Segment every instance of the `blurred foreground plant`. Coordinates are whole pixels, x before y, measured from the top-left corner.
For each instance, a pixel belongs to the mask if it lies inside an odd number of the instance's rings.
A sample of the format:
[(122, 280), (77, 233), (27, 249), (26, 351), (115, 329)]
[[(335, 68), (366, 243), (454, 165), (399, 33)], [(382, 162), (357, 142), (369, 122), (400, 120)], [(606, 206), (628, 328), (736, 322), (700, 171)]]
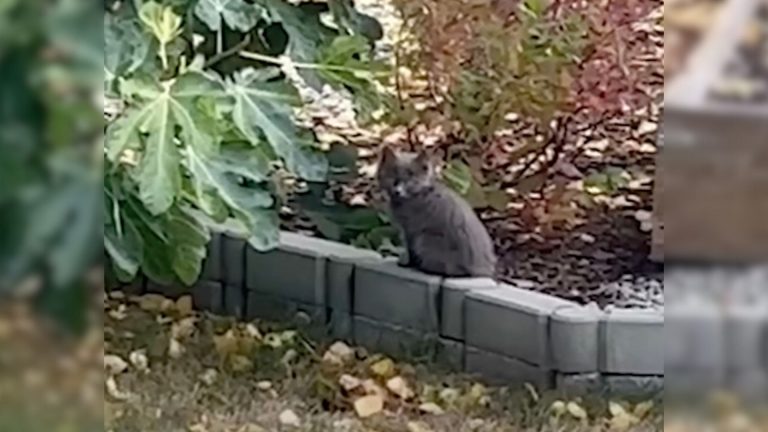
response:
[(0, 6), (0, 295), (26, 286), (41, 306), (77, 328), (83, 328), (82, 310), (86, 302), (83, 274), (99, 258), (101, 227), (99, 187), (101, 183), (100, 151), (103, 122), (100, 110), (100, 88), (93, 85), (100, 75), (102, 53), (99, 4), (69, 0), (54, 2), (32, 1), (4, 1)]

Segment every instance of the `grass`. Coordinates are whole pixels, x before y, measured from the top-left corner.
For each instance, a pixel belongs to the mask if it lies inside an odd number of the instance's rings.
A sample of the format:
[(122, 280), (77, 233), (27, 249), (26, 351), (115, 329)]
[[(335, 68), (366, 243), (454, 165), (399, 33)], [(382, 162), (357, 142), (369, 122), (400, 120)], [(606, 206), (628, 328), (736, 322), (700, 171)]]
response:
[[(353, 354), (343, 362), (327, 360), (327, 343), (309, 340), (299, 333), (268, 323), (248, 325), (224, 318), (193, 314), (184, 306), (157, 298), (138, 304), (118, 297), (105, 303), (105, 354), (125, 359), (124, 371), (112, 371), (115, 387), (107, 392), (105, 406), (105, 430), (127, 432), (137, 431), (250, 432), (278, 431), (391, 432), (439, 432), (575, 431), (614, 430), (654, 431), (663, 429), (663, 412), (659, 405), (635, 419), (631, 414), (637, 405), (614, 400), (612, 415), (608, 401), (597, 398), (567, 399), (556, 393), (540, 395), (529, 388), (486, 388), (470, 377), (443, 373), (428, 364), (389, 363), (385, 357), (353, 347)], [(354, 402), (364, 395), (380, 393), (385, 407), (368, 418), (360, 418), (354, 408)], [(415, 395), (404, 400), (390, 390), (385, 390), (387, 379), (394, 375), (401, 377)], [(347, 375), (369, 383), (346, 391), (339, 382), (340, 375)], [(423, 404), (429, 402), (441, 410), (438, 414), (425, 414)], [(145, 357), (149, 368), (141, 367)]]

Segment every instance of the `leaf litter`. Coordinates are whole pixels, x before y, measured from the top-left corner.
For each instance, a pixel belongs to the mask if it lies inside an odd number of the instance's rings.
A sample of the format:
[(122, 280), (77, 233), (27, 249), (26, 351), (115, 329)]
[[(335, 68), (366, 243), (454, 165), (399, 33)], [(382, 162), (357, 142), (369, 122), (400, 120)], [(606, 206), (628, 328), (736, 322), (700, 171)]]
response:
[[(239, 323), (227, 318), (194, 312), (173, 318), (170, 322), (157, 322), (156, 315), (164, 313), (155, 308), (142, 309), (139, 304), (113, 298), (105, 301), (104, 309), (114, 309), (124, 304), (125, 319), (105, 318), (104, 360), (107, 376), (105, 391), (111, 409), (105, 425), (108, 430), (272, 431), (280, 430), (313, 431), (402, 431), (513, 432), (537, 423), (542, 431), (611, 429), (616, 430), (659, 430), (663, 421), (662, 413), (652, 400), (635, 403), (607, 400), (558, 399), (562, 395), (538, 392), (530, 386), (515, 388), (487, 387), (470, 377), (448, 373), (437, 364), (404, 362), (356, 348), (340, 341), (316, 341), (306, 344), (304, 334), (285, 326), (266, 322)], [(183, 352), (176, 356), (170, 351), (175, 335), (183, 342)], [(167, 348), (154, 353), (149, 347), (159, 343)], [(194, 325), (194, 331), (178, 331)]]

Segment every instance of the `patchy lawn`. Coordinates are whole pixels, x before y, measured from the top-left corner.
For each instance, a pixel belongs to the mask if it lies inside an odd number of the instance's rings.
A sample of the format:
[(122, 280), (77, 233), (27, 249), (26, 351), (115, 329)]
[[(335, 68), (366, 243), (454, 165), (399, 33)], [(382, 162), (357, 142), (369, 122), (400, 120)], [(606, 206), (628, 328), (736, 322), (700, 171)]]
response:
[(659, 403), (564, 399), (555, 394), (539, 395), (531, 388), (510, 389), (485, 387), (469, 377), (439, 373), (434, 366), (397, 363), (385, 357), (340, 343), (321, 343), (304, 338), (303, 333), (266, 323), (237, 323), (230, 319), (192, 313), (189, 296), (175, 302), (154, 295), (126, 299), (119, 293), (113, 293), (105, 303), (105, 367), (107, 374), (105, 413), (106, 431), (182, 431), (205, 432), (318, 431), (353, 432), (522, 431), (663, 430), (663, 413)]

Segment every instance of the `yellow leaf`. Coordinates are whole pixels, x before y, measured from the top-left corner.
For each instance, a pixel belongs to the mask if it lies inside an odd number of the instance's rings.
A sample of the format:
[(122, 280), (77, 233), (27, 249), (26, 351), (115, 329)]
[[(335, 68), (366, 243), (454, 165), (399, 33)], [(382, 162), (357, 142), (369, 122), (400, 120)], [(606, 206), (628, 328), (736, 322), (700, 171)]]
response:
[(231, 328), (225, 334), (213, 337), (214, 345), (217, 352), (222, 356), (228, 356), (237, 353), (238, 349), (238, 341), (234, 332)]
[(371, 365), (371, 369), (372, 373), (378, 377), (386, 379), (394, 376), (396, 372), (394, 363), (390, 358), (385, 358)]
[(609, 404), (608, 408), (610, 413), (612, 417), (622, 416), (627, 415), (627, 413), (623, 406), (618, 403), (611, 401)]
[(426, 423), (422, 422), (408, 422), (407, 425), (408, 432), (432, 432), (432, 430)]
[(403, 400), (407, 400), (413, 398), (415, 395), (414, 391), (410, 388), (407, 382), (401, 376), (397, 376), (390, 379), (386, 382), (386, 387), (394, 394)]
[(441, 390), (439, 394), (439, 398), (444, 402), (449, 405), (453, 404), (459, 399), (460, 395), (459, 390), (452, 388), (446, 388)]
[(525, 383), (525, 388), (531, 397), (531, 398), (534, 402), (538, 402), (540, 399), (540, 397), (536, 389), (529, 383)]
[(146, 294), (138, 298), (138, 304), (141, 309), (147, 312), (154, 313), (164, 312), (173, 308), (175, 304), (169, 299), (161, 295), (157, 294)]
[(624, 432), (630, 429), (636, 422), (635, 417), (625, 413), (612, 417), (610, 421), (610, 430), (613, 432)]
[(645, 417), (654, 407), (654, 401), (646, 401), (637, 404), (634, 409), (633, 413), (636, 417), (641, 418)]
[(569, 402), (566, 406), (567, 412), (574, 418), (582, 420), (587, 418), (587, 414), (585, 410), (581, 406), (575, 402)]
[(361, 418), (366, 418), (381, 412), (383, 408), (384, 401), (382, 397), (378, 395), (368, 395), (357, 399), (354, 403), (354, 408), (357, 415)]
[(426, 402), (419, 405), (419, 410), (424, 413), (429, 414), (437, 415), (441, 415), (445, 412), (440, 406), (432, 402)]
[(563, 401), (557, 400), (557, 401), (553, 402), (551, 406), (550, 407), (551, 412), (556, 416), (560, 416), (564, 414), (567, 410), (566, 405)]
[(191, 295), (185, 295), (179, 298), (178, 298), (175, 304), (176, 311), (178, 312), (179, 316), (185, 317), (191, 315), (193, 312), (193, 301)]

